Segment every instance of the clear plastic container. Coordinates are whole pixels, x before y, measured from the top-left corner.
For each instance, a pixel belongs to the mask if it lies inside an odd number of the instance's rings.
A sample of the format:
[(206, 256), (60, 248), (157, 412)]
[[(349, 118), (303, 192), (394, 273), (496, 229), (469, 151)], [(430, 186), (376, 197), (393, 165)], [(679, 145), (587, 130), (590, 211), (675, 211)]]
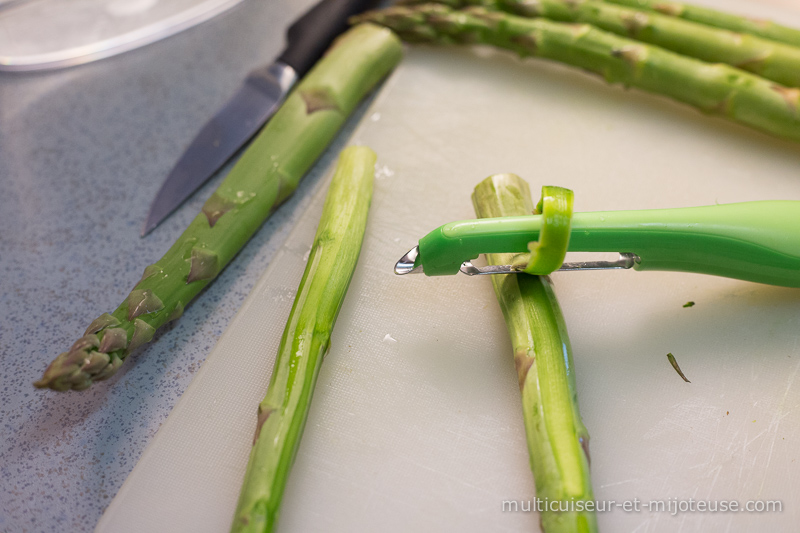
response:
[(159, 40), (203, 22), (243, 1), (241, 0), (0, 0), (0, 71), (25, 71), (67, 67), (115, 55)]

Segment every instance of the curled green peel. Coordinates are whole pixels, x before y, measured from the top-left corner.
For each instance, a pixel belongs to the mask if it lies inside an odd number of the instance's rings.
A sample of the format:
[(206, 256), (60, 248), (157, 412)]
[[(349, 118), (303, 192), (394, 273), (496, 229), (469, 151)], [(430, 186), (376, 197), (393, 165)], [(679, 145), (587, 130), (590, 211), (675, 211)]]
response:
[[(563, 263), (569, 243), (574, 195), (570, 189), (553, 186), (543, 186), (542, 191), (542, 196), (533, 214), (542, 214), (542, 226), (539, 241), (529, 242), (528, 247), (531, 253), (529, 261), (521, 270), (526, 273), (537, 275), (546, 275), (559, 269)], [(520, 264), (515, 260), (514, 265)]]

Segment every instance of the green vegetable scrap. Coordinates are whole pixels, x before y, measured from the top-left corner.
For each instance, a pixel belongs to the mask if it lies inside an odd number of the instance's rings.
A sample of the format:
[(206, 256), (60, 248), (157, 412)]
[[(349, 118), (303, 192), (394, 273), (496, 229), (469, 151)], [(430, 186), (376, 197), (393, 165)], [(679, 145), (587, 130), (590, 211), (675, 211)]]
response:
[(518, 268), (527, 274), (542, 275), (547, 275), (559, 269), (563, 263), (568, 248), (573, 208), (573, 191), (564, 188), (551, 186), (545, 186), (542, 190), (542, 196), (533, 213), (542, 215), (542, 223), (539, 241), (527, 244), (531, 254), (521, 254), (512, 261), (512, 267)]
[[(571, 503), (573, 510), (564, 512), (544, 511), (541, 516), (542, 529), (547, 533), (585, 533), (598, 531), (595, 513), (584, 510), (593, 500), (589, 464), (589, 436), (580, 416), (573, 358), (566, 326), (549, 278), (522, 274), (490, 275), (511, 338), (522, 401), (523, 414), (531, 463), (538, 499)], [(499, 174), (486, 179), (475, 188), (472, 199), (478, 218), (527, 215), (534, 210), (528, 184), (518, 176), (511, 174)], [(486, 254), (489, 265), (508, 264), (513, 258), (513, 254)]]
[(267, 218), (295, 189), (301, 179), (334, 138), (348, 116), (365, 96), (402, 58), (402, 44), (391, 31), (366, 24), (352, 29), (338, 38), (325, 56), (297, 86), (204, 206), (202, 211), (160, 260), (145, 268), (143, 276), (125, 301), (111, 314), (105, 314), (95, 320), (69, 351), (61, 354), (52, 362), (35, 386), (61, 391), (86, 389), (94, 382), (112, 376), (128, 355), (140, 345), (150, 341), (159, 327), (181, 316), (186, 305), (219, 274)]
[(673, 354), (668, 352), (667, 357), (670, 363), (675, 370), (686, 383), (692, 383), (686, 377), (680, 368)]
[(600, 75), (610, 83), (618, 83), (668, 97), (693, 106), (701, 110), (779, 137), (800, 141), (800, 89), (786, 87), (728, 65), (708, 63), (598, 29), (590, 25), (555, 22), (545, 19), (530, 19), (477, 7), (459, 11), (437, 4), (389, 8), (360, 15), (356, 20), (374, 22), (392, 28), (404, 39), (413, 42), (423, 42), (472, 44), (483, 43), (514, 51), (522, 56), (537, 56), (574, 66)]

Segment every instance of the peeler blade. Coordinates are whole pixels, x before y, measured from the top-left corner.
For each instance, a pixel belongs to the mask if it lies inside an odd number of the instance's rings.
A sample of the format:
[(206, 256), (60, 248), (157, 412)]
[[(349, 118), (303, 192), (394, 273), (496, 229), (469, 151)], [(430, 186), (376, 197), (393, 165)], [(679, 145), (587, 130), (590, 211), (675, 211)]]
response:
[(395, 266), (395, 273), (399, 275), (423, 273), (423, 266), (421, 265), (415, 267), (415, 262), (419, 254), (419, 247), (415, 246), (398, 261)]
[[(638, 255), (631, 253), (620, 253), (618, 259), (614, 261), (597, 261), (565, 262), (557, 271), (617, 270), (618, 269), (628, 269), (632, 268), (641, 261)], [(522, 270), (516, 269), (510, 265), (490, 265), (482, 267), (477, 267), (468, 261), (462, 264), (460, 272), (470, 276), (477, 275), (486, 275), (503, 274), (522, 273)]]

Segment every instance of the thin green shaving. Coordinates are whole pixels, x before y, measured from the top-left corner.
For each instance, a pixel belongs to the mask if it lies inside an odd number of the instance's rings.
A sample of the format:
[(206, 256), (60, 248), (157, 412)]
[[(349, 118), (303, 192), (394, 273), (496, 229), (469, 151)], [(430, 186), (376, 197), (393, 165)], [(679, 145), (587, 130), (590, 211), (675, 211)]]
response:
[(542, 275), (547, 275), (559, 269), (564, 261), (569, 243), (574, 196), (571, 190), (554, 186), (543, 186), (542, 195), (533, 213), (542, 215), (542, 223), (539, 240), (527, 244), (530, 251), (529, 259), (524, 253), (512, 262), (512, 267), (518, 268), (527, 274)]

